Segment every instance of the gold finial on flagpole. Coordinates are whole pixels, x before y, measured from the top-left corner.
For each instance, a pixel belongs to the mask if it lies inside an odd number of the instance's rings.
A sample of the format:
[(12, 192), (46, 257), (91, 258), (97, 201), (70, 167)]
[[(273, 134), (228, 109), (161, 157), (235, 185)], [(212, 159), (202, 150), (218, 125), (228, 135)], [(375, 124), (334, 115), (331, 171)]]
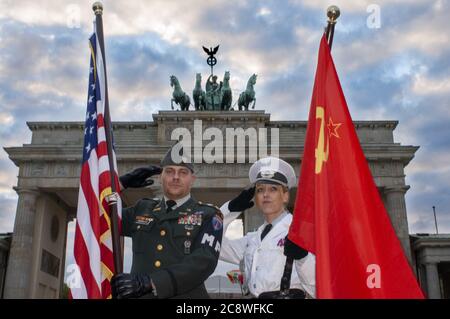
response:
[(102, 15), (103, 9), (103, 4), (100, 2), (95, 2), (92, 7), (93, 10), (96, 16), (97, 15), (99, 14)]
[(340, 15), (340, 10), (337, 6), (333, 5), (327, 8), (327, 12), (328, 22), (335, 24), (337, 19)]
[(334, 29), (336, 22), (337, 19), (340, 15), (340, 10), (337, 6), (333, 5), (327, 8), (328, 24), (326, 30), (326, 38), (330, 48), (331, 49), (333, 41), (334, 33)]

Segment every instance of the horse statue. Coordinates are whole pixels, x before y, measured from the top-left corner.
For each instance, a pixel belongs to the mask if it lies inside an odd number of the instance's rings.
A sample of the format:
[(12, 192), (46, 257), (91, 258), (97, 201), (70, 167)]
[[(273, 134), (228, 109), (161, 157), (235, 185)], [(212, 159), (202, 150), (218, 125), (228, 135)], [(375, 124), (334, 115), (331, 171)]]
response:
[(172, 95), (174, 99), (171, 99), (171, 106), (172, 110), (174, 109), (173, 102), (174, 102), (179, 105), (180, 105), (182, 111), (188, 111), (190, 104), (190, 99), (189, 97), (182, 89), (177, 78), (174, 75), (170, 76), (170, 83), (171, 87), (175, 87)]
[(229, 84), (230, 76), (230, 72), (226, 71), (224, 75), (223, 82), (221, 88), (221, 110), (228, 110), (231, 108), (232, 98), (232, 92), (231, 88)]
[(243, 106), (247, 111), (249, 106), (249, 105), (253, 100), (253, 105), (252, 107), (254, 110), (256, 102), (255, 93), (253, 86), (256, 84), (257, 75), (253, 74), (248, 80), (246, 90), (239, 95), (238, 104), (239, 110), (243, 110), (242, 109)]
[(193, 91), (193, 97), (195, 110), (205, 110), (206, 108), (206, 97), (204, 89), (203, 91), (201, 85), (201, 80), (202, 78), (200, 73), (196, 73), (196, 80), (195, 87)]

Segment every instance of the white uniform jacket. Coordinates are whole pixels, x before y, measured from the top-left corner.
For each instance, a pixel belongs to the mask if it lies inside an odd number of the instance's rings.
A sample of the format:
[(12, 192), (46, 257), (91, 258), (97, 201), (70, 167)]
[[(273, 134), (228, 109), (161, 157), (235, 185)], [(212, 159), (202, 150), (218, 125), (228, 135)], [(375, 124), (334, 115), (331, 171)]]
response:
[[(240, 215), (240, 212), (229, 212), (228, 207), (228, 201), (221, 207), (221, 211), (224, 215), (224, 223), (222, 245), (220, 255), (220, 259), (227, 262), (239, 265), (240, 261), (244, 260), (244, 279), (251, 294), (256, 297), (263, 292), (279, 290), (281, 278), (283, 274), (286, 258), (283, 253), (284, 247), (284, 239), (288, 233), (289, 227), (292, 220), (292, 215), (288, 213), (278, 222), (273, 227), (261, 242), (261, 235), (264, 225), (260, 226), (257, 231), (249, 232), (241, 238), (230, 240), (226, 235), (226, 231), (230, 223)], [(304, 290), (310, 297), (315, 298), (315, 256), (310, 253), (304, 258), (294, 262), (296, 272), (292, 271), (291, 284), (291, 288), (298, 288)]]

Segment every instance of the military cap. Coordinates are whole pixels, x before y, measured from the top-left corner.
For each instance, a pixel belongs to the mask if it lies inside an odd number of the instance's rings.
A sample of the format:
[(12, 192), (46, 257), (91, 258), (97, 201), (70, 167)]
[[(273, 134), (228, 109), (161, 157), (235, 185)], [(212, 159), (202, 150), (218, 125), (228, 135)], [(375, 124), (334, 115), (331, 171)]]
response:
[(184, 153), (184, 147), (182, 143), (178, 142), (177, 142), (170, 148), (164, 157), (161, 162), (161, 167), (170, 166), (182, 166), (187, 167), (193, 174), (194, 172), (194, 167), (191, 160), (190, 155)]
[(252, 183), (261, 182), (277, 184), (290, 188), (294, 187), (296, 184), (296, 177), (295, 172), (292, 166), (286, 162), (278, 158), (274, 157), (267, 157), (259, 160), (254, 163), (251, 167), (249, 171), (249, 178)]

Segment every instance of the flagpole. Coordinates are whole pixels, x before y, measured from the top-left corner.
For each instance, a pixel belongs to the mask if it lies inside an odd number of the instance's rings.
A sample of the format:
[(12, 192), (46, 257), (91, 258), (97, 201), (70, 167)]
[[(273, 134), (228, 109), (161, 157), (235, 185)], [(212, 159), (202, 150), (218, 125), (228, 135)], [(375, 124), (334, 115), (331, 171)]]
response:
[[(104, 70), (105, 94), (104, 98), (105, 104), (104, 114), (105, 124), (105, 132), (107, 145), (109, 168), (111, 179), (111, 188), (113, 193), (116, 193), (115, 172), (113, 158), (112, 129), (109, 107), (108, 91), (106, 65), (104, 45), (103, 26), (102, 20), (103, 6), (101, 2), (95, 2), (92, 7), (96, 17), (96, 31), (98, 38), (98, 42), (100, 46), (100, 50), (102, 55)], [(110, 206), (112, 210), (111, 223), (111, 231), (115, 272), (117, 274), (123, 272), (123, 262), (121, 250), (117, 206), (115, 202), (114, 204)]]
[[(292, 257), (287, 257), (286, 260), (283, 274), (281, 279), (280, 286), (280, 292), (278, 298), (283, 299), (290, 299), (290, 284), (292, 271), (294, 260)], [(331, 6), (327, 8), (328, 24), (325, 31), (326, 33), (326, 38), (331, 51), (334, 34), (334, 29), (337, 19), (340, 15), (340, 9), (336, 6)]]
[(335, 26), (337, 18), (340, 16), (340, 9), (336, 6), (333, 5), (327, 8), (328, 24), (326, 30), (326, 38), (331, 51), (333, 41), (334, 33)]
[(436, 230), (436, 234), (440, 234), (438, 232), (438, 227), (436, 215), (435, 206), (432, 206), (433, 211), (434, 215), (435, 226)]

